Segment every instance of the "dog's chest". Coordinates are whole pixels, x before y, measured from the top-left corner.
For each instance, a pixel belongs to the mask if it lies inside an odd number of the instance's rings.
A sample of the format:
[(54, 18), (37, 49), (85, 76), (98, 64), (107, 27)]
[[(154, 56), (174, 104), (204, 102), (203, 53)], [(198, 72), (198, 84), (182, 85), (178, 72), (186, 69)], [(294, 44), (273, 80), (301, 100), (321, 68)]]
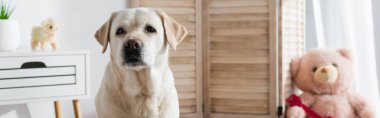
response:
[(133, 72), (127, 73), (125, 78), (124, 78), (121, 86), (122, 86), (124, 92), (129, 96), (135, 97), (142, 96), (151, 97), (155, 96), (159, 96), (165, 87), (165, 80), (166, 74), (161, 72), (157, 71), (157, 69), (146, 69), (146, 70), (138, 72)]
[(125, 97), (123, 101), (123, 98), (121, 101), (125, 104), (120, 104), (118, 105), (123, 105), (122, 108), (126, 110), (124, 111), (128, 111), (130, 112), (126, 112), (126, 115), (131, 117), (138, 118), (149, 118), (160, 115), (159, 114), (159, 106), (162, 100), (163, 99), (157, 96), (147, 96), (143, 94), (140, 94), (140, 95)]
[(131, 80), (131, 79), (127, 81), (130, 83), (125, 83), (123, 86), (125, 96), (124, 98), (126, 99), (120, 100), (125, 103), (123, 107), (125, 107), (130, 111), (129, 115), (132, 115), (132, 117), (141, 118), (149, 117), (153, 116), (157, 116), (159, 115), (159, 111), (160, 103), (162, 102), (163, 92), (165, 87), (160, 82), (154, 81), (157, 80), (162, 80), (161, 78), (157, 78), (157, 76), (154, 78), (147, 78), (141, 79), (141, 77), (135, 77), (140, 79)]

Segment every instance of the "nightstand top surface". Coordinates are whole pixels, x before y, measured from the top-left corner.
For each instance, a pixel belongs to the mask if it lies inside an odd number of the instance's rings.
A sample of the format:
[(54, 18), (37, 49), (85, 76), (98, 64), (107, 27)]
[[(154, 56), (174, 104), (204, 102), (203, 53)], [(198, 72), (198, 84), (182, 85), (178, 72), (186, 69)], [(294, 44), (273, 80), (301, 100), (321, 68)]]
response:
[(51, 51), (39, 51), (23, 50), (19, 50), (15, 51), (8, 51), (0, 52), (0, 57), (15, 56), (35, 56), (52, 55), (68, 55), (83, 54), (87, 54), (90, 52), (87, 50), (67, 50)]

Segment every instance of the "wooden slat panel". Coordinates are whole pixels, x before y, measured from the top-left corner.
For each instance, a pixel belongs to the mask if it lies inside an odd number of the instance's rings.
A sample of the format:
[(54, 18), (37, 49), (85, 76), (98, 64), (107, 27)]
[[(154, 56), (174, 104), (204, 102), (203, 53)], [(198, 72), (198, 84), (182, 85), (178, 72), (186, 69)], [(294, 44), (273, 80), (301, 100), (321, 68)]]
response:
[(269, 14), (267, 13), (256, 13), (254, 14), (230, 14), (232, 15), (228, 14), (229, 15), (225, 14), (210, 14), (209, 22), (210, 21), (265, 21), (269, 20)]
[(181, 43), (181, 45), (180, 43), (176, 49), (177, 50), (181, 51), (182, 50), (194, 50), (195, 48), (195, 44), (189, 43)]
[(267, 115), (255, 115), (239, 114), (232, 114), (218, 113), (215, 113), (211, 114), (210, 118), (271, 118), (271, 116)]
[[(212, 46), (211, 49), (211, 51), (223, 51), (230, 50), (227, 52), (236, 51), (241, 52), (239, 51), (246, 52), (262, 52), (258, 54), (253, 54), (251, 55), (256, 55), (260, 57), (261, 57), (269, 54), (262, 54), (267, 51), (268, 51), (269, 46), (268, 45), (269, 42), (267, 40), (259, 39), (253, 39), (249, 40), (243, 39), (236, 39), (236, 43), (235, 41), (229, 41), (234, 39), (225, 39), (227, 40), (221, 39), (217, 39), (213, 41), (211, 41), (210, 45)], [(237, 42), (239, 41), (241, 41), (242, 42)], [(244, 55), (247, 56), (249, 55)]]
[(197, 112), (193, 113), (181, 113), (181, 116), (179, 117), (184, 118), (201, 118), (203, 114), (200, 112), (199, 113)]
[(183, 51), (184, 50), (177, 50), (179, 51), (175, 51), (171, 52), (170, 57), (195, 57), (195, 51), (191, 50), (187, 50)]
[[(268, 43), (266, 40), (258, 40), (255, 42), (251, 41), (243, 42), (211, 42), (211, 50), (218, 50), (229, 49), (234, 50), (232, 49), (243, 50), (252, 50), (259, 49), (259, 50), (263, 49), (267, 49), (269, 48)], [(251, 42), (253, 43), (248, 43)]]
[(174, 65), (171, 65), (170, 68), (173, 69), (174, 72), (185, 71), (194, 71), (195, 69), (195, 65), (193, 64), (178, 64)]
[(275, 23), (275, 18), (271, 19), (270, 15), (273, 15), (271, 8), (270, 10), (271, 3), (274, 4), (274, 0), (208, 0), (207, 4), (208, 12), (208, 30), (209, 41), (207, 46), (209, 50), (207, 60), (209, 65), (207, 77), (207, 91), (209, 95), (207, 99), (206, 108), (211, 110), (206, 113), (207, 116), (215, 117), (216, 116), (225, 118), (225, 116), (234, 117), (267, 117), (275, 113), (272, 106), (276, 105), (274, 100), (268, 97), (275, 95), (276, 90), (272, 88), (276, 78), (276, 76), (271, 76), (276, 68), (276, 59), (271, 59), (271, 57), (275, 58), (276, 40), (272, 35), (275, 28), (271, 23)]
[(248, 79), (260, 79), (269, 78), (269, 72), (265, 71), (259, 72), (243, 71), (214, 71), (211, 73), (211, 77), (214, 78), (231, 78)]
[[(187, 30), (196, 30), (194, 29), (195, 27), (195, 22), (191, 22), (181, 21), (177, 21), (180, 23), (184, 26), (185, 26)], [(174, 16), (173, 18), (175, 18)]]
[(241, 106), (246, 107), (268, 107), (269, 105), (268, 101), (264, 100), (241, 100), (225, 99), (211, 99), (212, 103), (212, 105), (219, 106), (232, 106), (237, 107)]
[(235, 39), (235, 41), (230, 41), (234, 39), (231, 39), (225, 40), (219, 39), (212, 42), (211, 43), (211, 50), (226, 49), (244, 49), (248, 50), (253, 49), (267, 49), (269, 48), (268, 43), (269, 43), (268, 40), (262, 39), (253, 39), (249, 40), (245, 39)]
[(183, 118), (196, 118), (202, 116), (202, 106), (201, 85), (200, 81), (201, 73), (201, 69), (198, 69), (202, 66), (201, 63), (201, 50), (200, 45), (202, 33), (201, 31), (202, 27), (201, 15), (202, 1), (200, 0), (130, 0), (130, 4), (133, 7), (147, 7), (156, 8), (160, 9), (164, 11), (170, 16), (184, 26), (185, 26), (188, 31), (188, 36), (177, 46), (176, 50), (170, 48), (170, 57), (169, 59), (170, 67), (173, 73), (175, 80), (177, 92), (178, 92), (181, 116)]
[(268, 4), (269, 4), (267, 0), (221, 0), (219, 1), (211, 1), (210, 3), (210, 7), (214, 8), (215, 7), (219, 7), (223, 8), (230, 7), (247, 7), (264, 6), (268, 6)]
[(146, 7), (195, 7), (195, 2), (193, 1), (188, 0), (184, 1), (174, 0), (141, 0), (141, 6)]
[(229, 107), (221, 106), (212, 106), (211, 109), (211, 111), (215, 112), (230, 113), (235, 113), (248, 114), (246, 113), (251, 114), (262, 114), (264, 115), (269, 113), (268, 107), (246, 107), (238, 106), (240, 107), (228, 106)]
[(195, 12), (194, 8), (181, 8), (177, 7), (179, 8), (165, 7), (155, 7), (162, 10), (166, 12), (167, 14), (172, 15), (184, 14), (189, 15), (194, 15), (195, 13)]
[[(247, 79), (231, 78), (226, 79), (224, 78), (215, 78), (213, 79), (212, 79), (210, 84), (213, 85), (231, 85), (240, 86), (238, 85), (245, 86), (268, 86), (269, 84), (269, 82), (267, 78), (265, 79)], [(252, 91), (254, 91), (253, 89)]]
[(281, 80), (281, 84), (280, 96), (281, 94), (280, 100), (280, 104), (285, 107), (285, 99), (291, 94), (295, 93), (294, 87), (292, 83), (289, 70), (290, 68), (290, 62), (292, 58), (302, 55), (304, 48), (305, 33), (304, 32), (305, 21), (304, 0), (283, 0), (281, 8), (282, 12), (281, 18), (282, 20), (280, 21), (282, 26), (280, 39), (281, 39), (281, 61), (280, 67), (282, 67), (280, 76)]
[(176, 78), (175, 80), (176, 86), (182, 85), (180, 86), (185, 85), (195, 85), (195, 81), (194, 78)]
[(270, 95), (263, 93), (265, 94), (260, 93), (254, 94), (241, 93), (229, 92), (211, 92), (210, 96), (211, 98), (228, 99), (245, 100), (268, 100), (269, 96)]
[(238, 36), (216, 36), (210, 37), (211, 42), (236, 42), (236, 40), (245, 42), (246, 41), (255, 40), (259, 40), (267, 42), (269, 41), (265, 41), (269, 38), (267, 35), (254, 35), (256, 36), (248, 35), (240, 35)]
[(256, 13), (266, 13), (270, 12), (267, 10), (269, 10), (267, 6), (260, 6), (258, 7), (232, 7), (216, 8), (211, 8), (209, 9), (211, 14), (239, 14)]
[(220, 28), (216, 29), (216, 28), (212, 30), (211, 35), (223, 35), (221, 36), (230, 35), (234, 35), (232, 36), (238, 35), (236, 36), (243, 35), (263, 35), (268, 34), (268, 29), (264, 28)]
[(195, 59), (192, 57), (177, 57), (175, 58), (170, 58), (170, 63), (173, 64), (195, 64)]
[(181, 99), (192, 99), (196, 98), (196, 94), (193, 92), (179, 92), (178, 96), (180, 100)]
[(178, 85), (176, 86), (177, 92), (181, 93), (184, 92), (195, 92), (196, 88), (196, 86), (194, 85)]
[(180, 21), (185, 22), (195, 22), (195, 16), (190, 14), (191, 15), (174, 14), (176, 15), (171, 15), (172, 17)]
[[(195, 113), (196, 111), (196, 107), (194, 106), (188, 106), (184, 107), (180, 107), (180, 112), (183, 113)], [(181, 115), (181, 117), (182, 117), (182, 116)]]
[(194, 78), (195, 76), (195, 72), (189, 71), (185, 71), (183, 72), (179, 72), (173, 73), (175, 79), (176, 78)]
[(269, 87), (267, 86), (247, 86), (241, 85), (237, 86), (233, 85), (211, 85), (211, 87), (210, 91), (215, 92), (234, 92), (251, 93), (269, 93)]
[(214, 57), (219, 57), (217, 56), (228, 57), (236, 57), (247, 56), (252, 57), (250, 56), (259, 57), (268, 57), (268, 50), (265, 49), (261, 50), (258, 49), (254, 50), (234, 50), (226, 49), (223, 49), (219, 50), (213, 50), (211, 51), (211, 55), (209, 56)]
[(269, 63), (268, 57), (211, 57), (211, 63), (226, 63), (231, 64), (229, 63), (242, 64), (258, 64)]
[(181, 107), (184, 106), (195, 106), (196, 104), (196, 100), (192, 99), (181, 99), (183, 100), (179, 100), (180, 105)]
[(266, 72), (269, 68), (267, 64), (211, 64), (211, 71), (242, 71), (259, 72)]
[(211, 28), (247, 28), (251, 27), (262, 28), (267, 28), (269, 25), (268, 21), (254, 21), (256, 22), (248, 21), (237, 21), (239, 22), (235, 21), (212, 21), (211, 23), (210, 21)]

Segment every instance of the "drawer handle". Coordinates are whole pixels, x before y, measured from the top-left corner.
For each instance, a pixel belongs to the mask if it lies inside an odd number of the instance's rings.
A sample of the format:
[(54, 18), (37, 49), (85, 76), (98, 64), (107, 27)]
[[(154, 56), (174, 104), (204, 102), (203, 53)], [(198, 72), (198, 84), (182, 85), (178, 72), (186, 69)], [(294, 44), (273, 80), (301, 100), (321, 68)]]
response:
[(26, 62), (22, 64), (21, 69), (30, 68), (45, 68), (48, 67), (44, 64), (46, 63), (41, 62)]

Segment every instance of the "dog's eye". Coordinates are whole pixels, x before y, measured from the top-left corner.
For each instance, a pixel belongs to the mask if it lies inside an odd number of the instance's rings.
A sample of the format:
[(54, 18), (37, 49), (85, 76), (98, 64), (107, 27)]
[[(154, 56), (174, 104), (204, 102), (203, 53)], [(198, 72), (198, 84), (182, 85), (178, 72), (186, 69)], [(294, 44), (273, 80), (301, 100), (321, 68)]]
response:
[(156, 31), (156, 29), (149, 25), (147, 25), (145, 29), (147, 31), (145, 32), (151, 33), (155, 33)]
[(315, 67), (311, 70), (314, 72), (319, 68)]
[(53, 29), (53, 26), (50, 26), (49, 29)]
[(122, 28), (118, 28), (116, 32), (116, 35), (121, 35), (126, 33), (126, 31)]
[(337, 64), (333, 63), (332, 65), (335, 67), (338, 67)]

